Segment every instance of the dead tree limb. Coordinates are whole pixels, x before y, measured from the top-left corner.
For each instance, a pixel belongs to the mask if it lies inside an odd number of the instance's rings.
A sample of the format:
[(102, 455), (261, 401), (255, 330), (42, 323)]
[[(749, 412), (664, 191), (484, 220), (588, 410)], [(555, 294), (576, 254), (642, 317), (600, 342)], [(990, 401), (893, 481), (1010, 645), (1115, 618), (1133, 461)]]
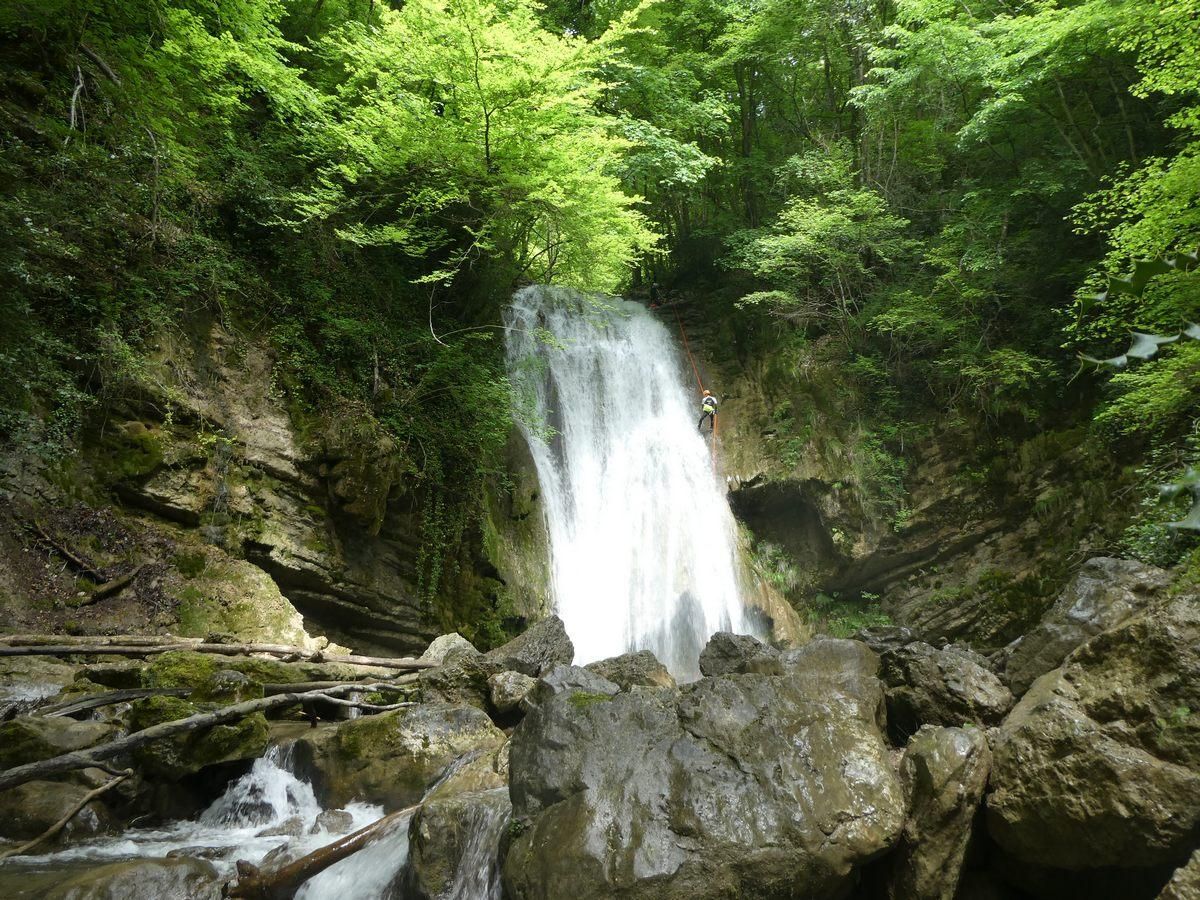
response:
[(264, 872), (254, 865), (243, 860), (237, 861), (237, 881), (225, 887), (225, 897), (240, 900), (290, 900), (304, 883), (389, 832), (419, 808), (419, 804), (390, 814), (363, 828), (315, 851), (273, 872)]
[(122, 83), (120, 79), (108, 63), (89, 47), (81, 42), (79, 48), (83, 55), (93, 62), (110, 81), (118, 85)]
[[(31, 523), (41, 540), (57, 553), (73, 565), (77, 570), (101, 582), (104, 578), (97, 568), (73, 552), (61, 542), (53, 538), (36, 520)], [(74, 114), (72, 110), (72, 128), (74, 128)]]
[(320, 681), (285, 683), (263, 683), (264, 695), (268, 696), (281, 693), (326, 690), (337, 687), (345, 687), (382, 693), (408, 691), (408, 686), (416, 682), (418, 675), (414, 673), (392, 679), (385, 683), (353, 681)]
[[(142, 657), (174, 651), (187, 651), (233, 656), (259, 654), (275, 656), (287, 660), (404, 670), (410, 671), (436, 667), (436, 663), (409, 658), (398, 658), (327, 654), (323, 651), (287, 645), (248, 643), (207, 643), (175, 638), (172, 643), (149, 643), (138, 641), (122, 644), (112, 643), (103, 639), (96, 639), (89, 643), (70, 641), (60, 638), (58, 643), (40, 643), (36, 641), (17, 642), (15, 638), (0, 635), (0, 657), (41, 655), (48, 656), (89, 655), (112, 655)], [(22, 636), (36, 638), (40, 636)]]
[(79, 712), (153, 696), (166, 696), (183, 697), (191, 694), (191, 689), (183, 688), (144, 688), (140, 689), (126, 689), (87, 695), (72, 700), (38, 708), (31, 713), (38, 717), (56, 717), (69, 716)]
[(141, 572), (143, 566), (139, 565), (125, 575), (114, 578), (96, 587), (86, 599), (80, 605), (88, 605), (111, 595), (118, 593), (133, 582)]
[(24, 844), (0, 853), (0, 860), (19, 855), (24, 855), (41, 844), (57, 835), (85, 806), (117, 785), (133, 774), (133, 770), (125, 770), (109, 781), (88, 793), (65, 815), (39, 836)]
[(99, 767), (111, 772), (111, 767), (106, 761), (130, 752), (155, 741), (233, 721), (256, 713), (287, 706), (323, 701), (343, 705), (358, 701), (339, 701), (336, 695), (357, 691), (374, 691), (375, 685), (355, 685), (308, 692), (290, 692), (237, 703), (220, 709), (158, 724), (107, 743), (19, 766), (0, 772), (0, 791), (29, 781), (91, 767)]

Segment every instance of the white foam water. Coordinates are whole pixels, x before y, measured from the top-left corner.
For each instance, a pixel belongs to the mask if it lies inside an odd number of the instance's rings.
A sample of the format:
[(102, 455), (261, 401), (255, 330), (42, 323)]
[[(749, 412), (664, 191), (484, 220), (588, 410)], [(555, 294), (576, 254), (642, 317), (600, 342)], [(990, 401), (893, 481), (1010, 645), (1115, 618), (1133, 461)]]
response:
[(553, 592), (557, 610), (575, 646), (577, 665), (644, 648), (653, 652), (679, 679), (698, 678), (698, 655), (715, 631), (752, 632), (739, 592), (735, 525), (722, 487), (714, 471), (709, 440), (698, 431), (699, 401), (696, 388), (685, 382), (685, 364), (668, 329), (639, 304), (612, 298), (589, 297), (567, 289), (533, 286), (517, 292), (507, 316), (507, 365), (526, 421), (521, 424), (537, 468), (551, 543)]

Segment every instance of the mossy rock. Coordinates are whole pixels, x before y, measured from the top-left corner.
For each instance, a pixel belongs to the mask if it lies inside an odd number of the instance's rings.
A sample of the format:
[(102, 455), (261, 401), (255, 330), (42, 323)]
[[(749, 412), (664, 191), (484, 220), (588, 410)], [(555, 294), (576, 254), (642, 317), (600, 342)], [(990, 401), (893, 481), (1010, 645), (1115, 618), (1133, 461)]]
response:
[(340, 806), (357, 799), (380, 803), (389, 809), (403, 808), (419, 801), (429, 785), (448, 764), (470, 750), (498, 750), (506, 738), (483, 711), (469, 706), (423, 704), (405, 710), (347, 721), (330, 734), (302, 737), (297, 746), (301, 753), (312, 761), (323, 802), (328, 806)]
[(109, 430), (101, 444), (98, 467), (103, 475), (114, 481), (126, 481), (144, 478), (154, 472), (162, 465), (164, 457), (164, 443), (161, 431), (150, 427), (139, 421), (130, 421), (118, 428)]
[(328, 675), (329, 668), (315, 665), (288, 663), (270, 659), (243, 657), (232, 657), (188, 651), (173, 651), (157, 655), (142, 671), (141, 686), (155, 688), (194, 688), (212, 680), (220, 670), (230, 670), (242, 673), (259, 684), (272, 683), (287, 683), (320, 679)]
[(243, 673), (229, 669), (221, 669), (195, 689), (189, 698), (195, 703), (212, 703), (227, 705), (262, 698), (264, 694), (263, 685)]
[(112, 726), (98, 722), (80, 722), (67, 718), (45, 718), (25, 716), (0, 724), (0, 768), (5, 769), (31, 762), (47, 759), (102, 743), (111, 736), (114, 730)]
[[(235, 722), (152, 742), (134, 752), (136, 762), (146, 775), (175, 780), (214, 764), (238, 760), (259, 758), (266, 749), (269, 737), (269, 727), (264, 714), (257, 713)], [(138, 731), (159, 723), (185, 718), (201, 711), (194, 703), (176, 697), (150, 697), (135, 703), (130, 715), (131, 731)]]

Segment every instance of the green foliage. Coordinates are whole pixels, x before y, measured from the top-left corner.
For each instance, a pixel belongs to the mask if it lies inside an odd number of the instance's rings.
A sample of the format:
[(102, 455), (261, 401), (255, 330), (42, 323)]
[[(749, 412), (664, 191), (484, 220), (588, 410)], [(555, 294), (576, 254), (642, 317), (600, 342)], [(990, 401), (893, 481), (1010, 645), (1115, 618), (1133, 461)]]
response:
[(810, 623), (814, 629), (839, 638), (849, 638), (862, 628), (892, 625), (891, 618), (881, 611), (878, 606), (878, 597), (871, 594), (863, 594), (859, 600), (837, 598), (821, 593), (811, 600), (806, 612)]

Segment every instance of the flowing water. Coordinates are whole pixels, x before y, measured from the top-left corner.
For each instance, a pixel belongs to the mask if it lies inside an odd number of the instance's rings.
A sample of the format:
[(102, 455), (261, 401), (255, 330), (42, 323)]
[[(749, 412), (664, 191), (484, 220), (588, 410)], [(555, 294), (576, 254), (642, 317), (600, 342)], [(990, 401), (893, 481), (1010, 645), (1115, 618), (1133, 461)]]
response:
[(527, 420), (523, 428), (537, 468), (551, 541), (553, 590), (557, 609), (575, 646), (577, 665), (635, 650), (650, 649), (679, 679), (698, 677), (698, 655), (710, 635), (718, 630), (753, 631), (739, 595), (735, 525), (714, 467), (709, 436), (698, 431), (699, 395), (670, 330), (639, 304), (611, 298), (593, 298), (563, 289), (531, 286), (516, 293), (508, 318), (507, 360)]
[[(235, 860), (242, 859), (258, 865), (272, 851), (286, 843), (293, 854), (300, 857), (340, 837), (319, 828), (311, 834), (322, 810), (310, 785), (293, 774), (288, 750), (275, 746), (255, 762), (248, 773), (233, 782), (196, 820), (176, 822), (161, 828), (135, 828), (118, 835), (72, 844), (56, 852), (12, 859), (0, 866), (0, 876), (7, 870), (33, 875), (43, 872), (72, 870), (103, 863), (140, 858), (160, 858), (171, 854), (208, 857), (224, 878), (232, 875)], [(352, 817), (351, 831), (377, 820), (384, 811), (377, 805), (353, 803), (345, 807)], [(339, 891), (309, 893), (306, 900), (376, 900), (381, 894)], [(301, 837), (260, 834), (293, 819), (299, 819)]]

